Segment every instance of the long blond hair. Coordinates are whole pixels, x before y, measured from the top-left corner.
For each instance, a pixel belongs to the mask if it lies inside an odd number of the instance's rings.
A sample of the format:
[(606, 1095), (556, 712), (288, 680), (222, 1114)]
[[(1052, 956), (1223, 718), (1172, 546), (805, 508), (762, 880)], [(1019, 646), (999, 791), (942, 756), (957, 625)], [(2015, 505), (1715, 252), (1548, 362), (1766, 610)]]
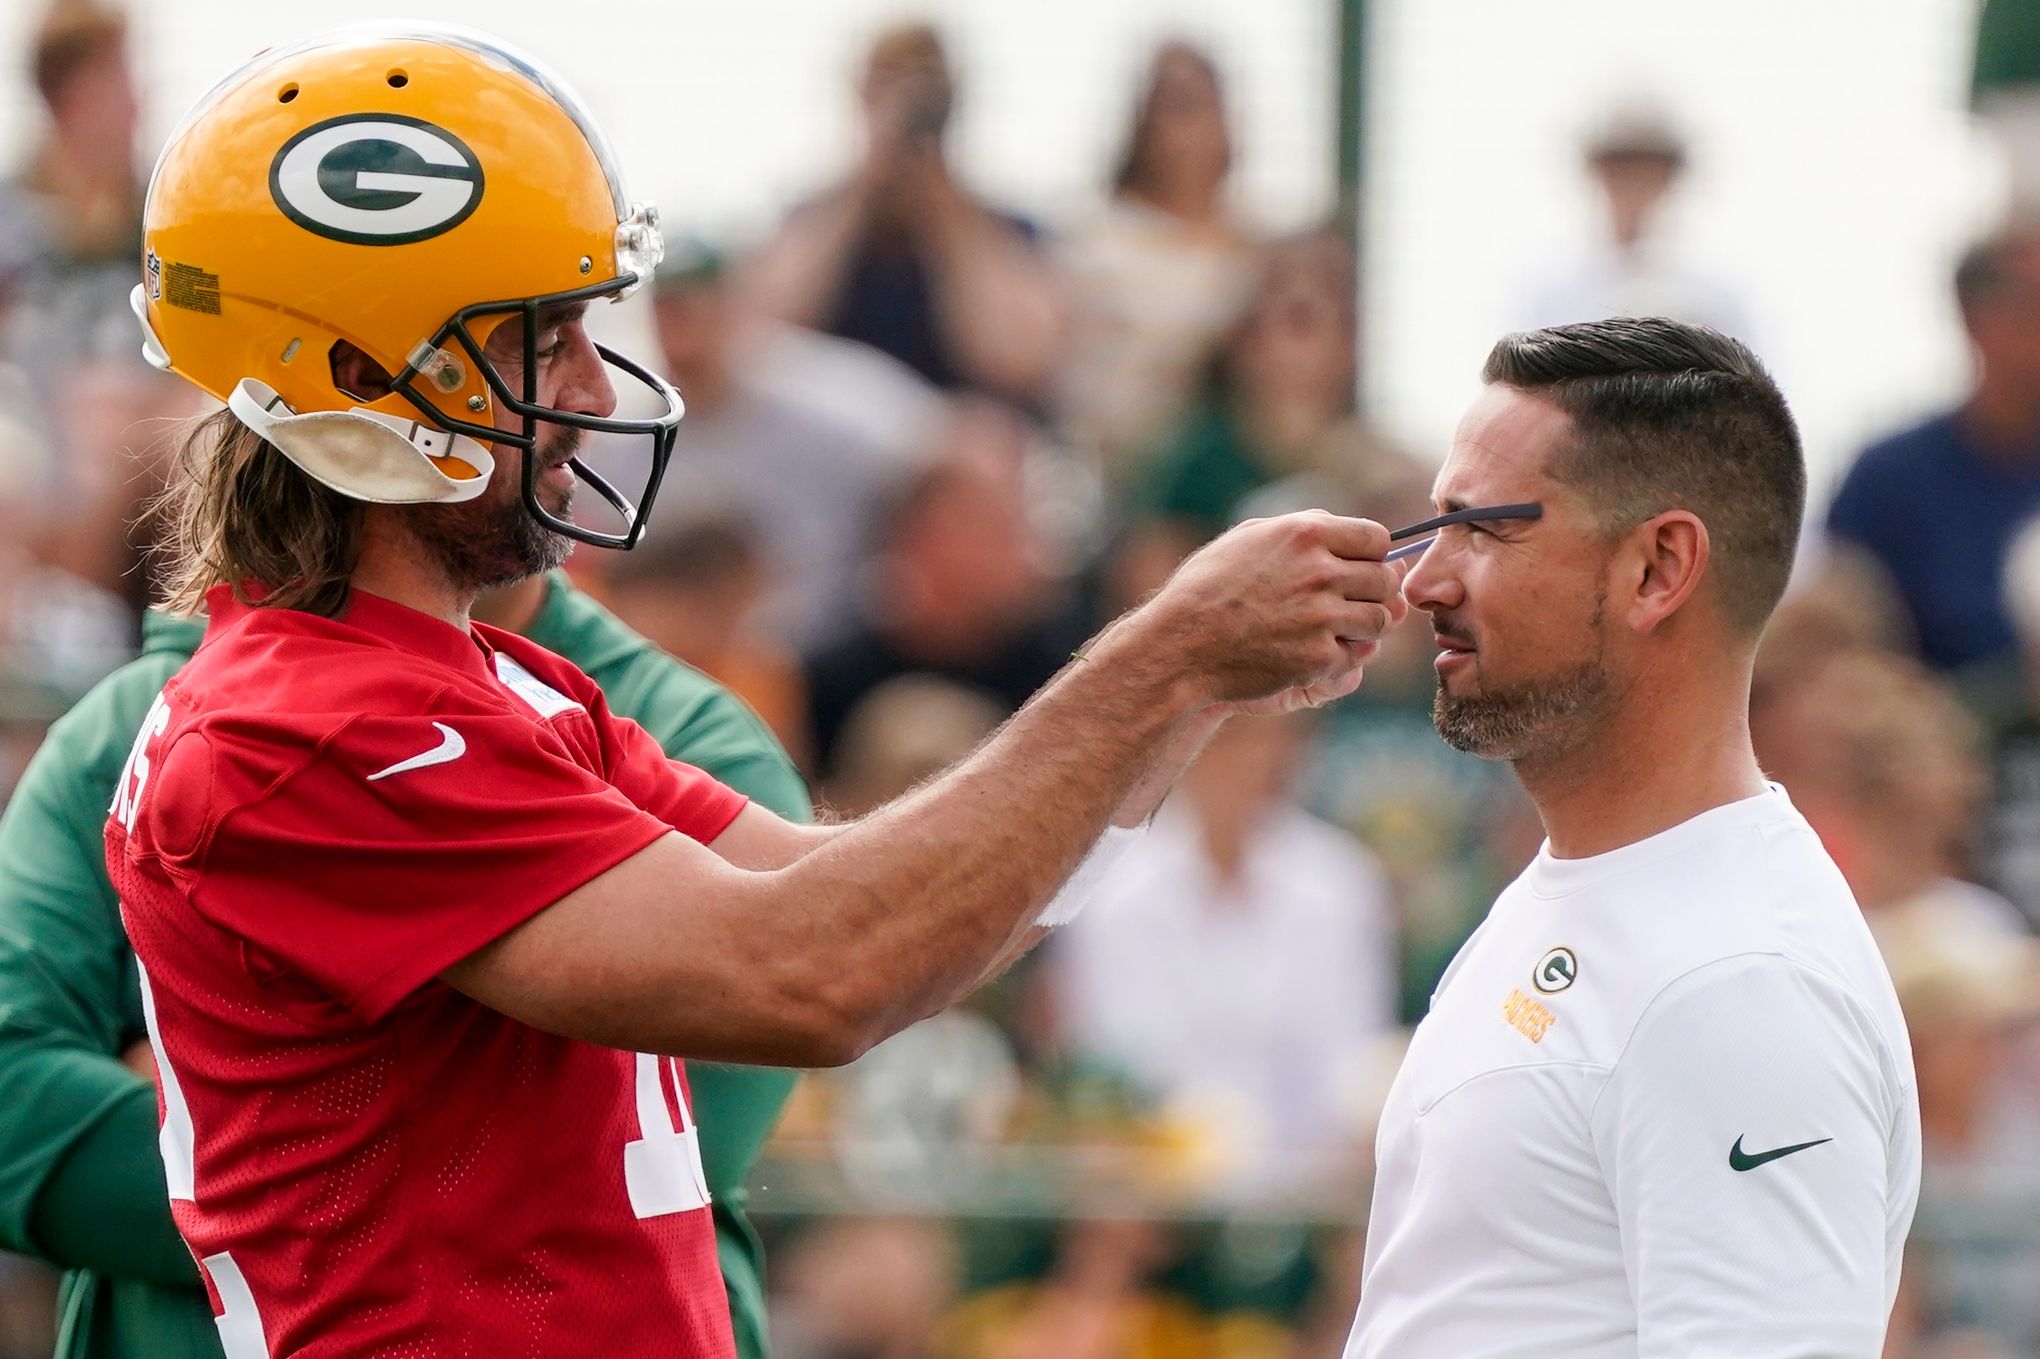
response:
[[(164, 608), (187, 616), (202, 612), (207, 591), (226, 583), (240, 600), (334, 616), (344, 607), (360, 550), (362, 505), (312, 479), (225, 409), (196, 422), (183, 439), (165, 488), (144, 513), (155, 531)], [(252, 601), (248, 586), (261, 586), (262, 598)]]

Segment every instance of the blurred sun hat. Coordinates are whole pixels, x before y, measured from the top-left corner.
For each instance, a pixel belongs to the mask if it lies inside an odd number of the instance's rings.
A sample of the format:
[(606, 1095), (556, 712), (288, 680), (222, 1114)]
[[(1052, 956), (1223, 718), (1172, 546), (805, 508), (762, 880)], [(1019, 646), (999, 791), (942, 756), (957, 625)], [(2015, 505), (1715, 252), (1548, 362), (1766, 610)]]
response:
[(1590, 161), (1609, 159), (1644, 159), (1668, 161), (1682, 166), (1687, 156), (1686, 141), (1673, 119), (1662, 107), (1641, 101), (1621, 103), (1606, 111), (1590, 127), (1584, 141), (1585, 154)]
[(665, 255), (653, 274), (652, 290), (655, 297), (665, 297), (715, 283), (726, 272), (727, 260), (723, 252), (703, 236), (689, 231), (668, 231), (665, 235)]
[(1869, 920), (1908, 1022), (1918, 1024), (1947, 1018), (2015, 1023), (2040, 1019), (2040, 943), (2009, 915), (2000, 916), (1988, 908), (1992, 903), (1969, 885), (1950, 882), (1872, 914)]

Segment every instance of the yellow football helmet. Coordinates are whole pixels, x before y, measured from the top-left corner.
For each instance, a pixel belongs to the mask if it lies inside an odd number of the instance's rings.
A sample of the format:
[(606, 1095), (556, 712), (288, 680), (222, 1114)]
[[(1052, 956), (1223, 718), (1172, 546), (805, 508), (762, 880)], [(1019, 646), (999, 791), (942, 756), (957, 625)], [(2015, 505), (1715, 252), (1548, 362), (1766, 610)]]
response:
[[(601, 345), (604, 361), (653, 390), (663, 409), (652, 418), (593, 417), (536, 403), (536, 344), (542, 312), (588, 299), (624, 297), (649, 278), (663, 251), (655, 208), (627, 203), (608, 145), (579, 100), (532, 59), (484, 36), (447, 26), (350, 27), (258, 55), (204, 97), (171, 136), (152, 174), (144, 215), (144, 281), (132, 295), (150, 361), (205, 389), (315, 479), (357, 499), (387, 503), (451, 502), (478, 496), (496, 466), (490, 444), (534, 448), (539, 422), (651, 439), (645, 488), (632, 502), (576, 457), (572, 469), (623, 517), (622, 532), (596, 532), (547, 511), (534, 493), (538, 459), (525, 458), (523, 498), (530, 512), (551, 529), (601, 546), (633, 547), (664, 473), (682, 408), (678, 393), (650, 371)], [(396, 376), (390, 393), (360, 398), (337, 385), (331, 353), (343, 340)], [(523, 327), (523, 383), (514, 392), (483, 350), (504, 323)], [(522, 434), (493, 424), (496, 403), (522, 418)]]

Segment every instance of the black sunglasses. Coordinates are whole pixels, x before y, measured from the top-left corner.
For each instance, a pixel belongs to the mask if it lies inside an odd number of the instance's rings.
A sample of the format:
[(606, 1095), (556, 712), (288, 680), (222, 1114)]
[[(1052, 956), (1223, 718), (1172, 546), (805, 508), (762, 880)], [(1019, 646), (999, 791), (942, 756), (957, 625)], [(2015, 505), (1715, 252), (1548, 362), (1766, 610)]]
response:
[(1431, 544), (1432, 538), (1439, 530), (1455, 524), (1517, 520), (1533, 520), (1541, 518), (1543, 510), (1541, 503), (1530, 502), (1495, 506), (1463, 508), (1390, 532), (1390, 542), (1397, 542), (1422, 537), (1424, 541), (1408, 543), (1387, 553), (1384, 561), (1395, 561), (1422, 554)]

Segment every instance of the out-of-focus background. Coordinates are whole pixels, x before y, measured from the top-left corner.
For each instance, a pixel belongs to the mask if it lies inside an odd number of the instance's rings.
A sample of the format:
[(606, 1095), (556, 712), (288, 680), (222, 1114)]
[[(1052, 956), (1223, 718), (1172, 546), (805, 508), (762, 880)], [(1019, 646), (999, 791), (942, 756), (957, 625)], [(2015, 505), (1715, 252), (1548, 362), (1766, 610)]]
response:
[[(1235, 519), (1315, 503), (1400, 523), (1424, 515), (1428, 482), (1491, 341), (1504, 330), (1623, 313), (1669, 313), (1741, 335), (1773, 364), (1805, 428), (1814, 492), (1800, 577), (1765, 645), (1752, 718), (1761, 754), (1836, 855), (1884, 946), (1913, 1030), (1926, 1135), (1926, 1184), (1890, 1357), (2040, 1355), (2040, 569), (2040, 0), (1720, 0), (1704, 13), (1608, 0), (1115, 0), (1115, 4), (774, 0), (705, 9), (439, 0), (402, 15), (480, 25), (540, 55), (583, 93), (670, 231), (659, 282), (599, 325), (678, 383), (691, 407), (647, 545), (624, 557), (583, 550), (575, 573), (637, 628), (746, 696), (841, 812), (873, 807), (966, 753), (1099, 625)], [(985, 995), (801, 1086), (759, 1171), (751, 1202), (769, 1239), (776, 1349), (788, 1359), (1220, 1359), (1336, 1355), (1352, 1311), (1378, 1101), (1444, 963), (1540, 836), (1508, 772), (1447, 750), (1429, 730), (1428, 634), (1420, 619), (1392, 639), (1356, 698), (1315, 716), (1234, 723), (1084, 917)], [(253, 51), (317, 26), (306, 8), (247, 0), (154, 0), (125, 14), (100, 0), (0, 6), (0, 797), (65, 706), (133, 652), (150, 585), (130, 522), (192, 397), (142, 364), (130, 312), (146, 166), (185, 107)], [(50, 1278), (37, 1263), (0, 1257), (0, 1359), (48, 1353)]]

